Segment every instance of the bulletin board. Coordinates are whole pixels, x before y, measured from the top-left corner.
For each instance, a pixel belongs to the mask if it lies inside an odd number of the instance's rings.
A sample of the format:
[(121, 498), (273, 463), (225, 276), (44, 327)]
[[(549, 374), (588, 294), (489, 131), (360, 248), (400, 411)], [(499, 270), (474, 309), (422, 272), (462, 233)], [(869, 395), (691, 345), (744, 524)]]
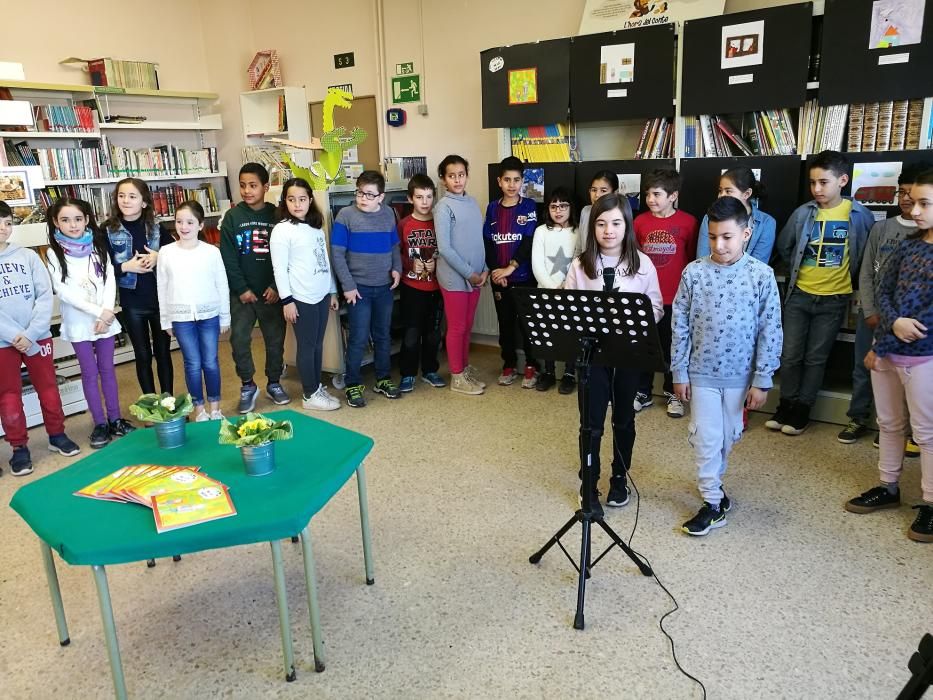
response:
[(570, 96), (570, 38), (552, 40), (488, 49), (480, 53), (481, 70), (482, 128), (504, 128), (522, 126), (535, 126), (567, 121)]
[(570, 95), (571, 115), (576, 122), (607, 121), (673, 116), (674, 110), (675, 36), (673, 23), (643, 28), (573, 37), (570, 52)]
[(812, 2), (802, 3), (689, 21), (684, 23), (684, 56), (682, 98), (684, 115), (717, 114), (801, 106), (805, 103), (812, 25)]

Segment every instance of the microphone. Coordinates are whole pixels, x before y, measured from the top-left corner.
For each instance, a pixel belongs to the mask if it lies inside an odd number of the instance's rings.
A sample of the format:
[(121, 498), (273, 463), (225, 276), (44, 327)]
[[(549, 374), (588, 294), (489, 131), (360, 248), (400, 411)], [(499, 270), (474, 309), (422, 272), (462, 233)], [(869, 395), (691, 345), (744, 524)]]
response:
[(615, 268), (609, 267), (605, 267), (602, 272), (603, 282), (603, 291), (613, 291), (615, 275)]

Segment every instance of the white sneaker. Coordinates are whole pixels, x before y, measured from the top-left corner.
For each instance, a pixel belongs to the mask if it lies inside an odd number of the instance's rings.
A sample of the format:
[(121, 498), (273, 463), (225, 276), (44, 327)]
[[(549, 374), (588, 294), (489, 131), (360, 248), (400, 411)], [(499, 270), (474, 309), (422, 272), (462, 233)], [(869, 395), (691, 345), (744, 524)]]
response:
[(318, 390), (309, 397), (303, 395), (302, 402), (302, 407), (307, 410), (333, 411), (340, 408), (340, 402), (326, 392), (321, 385)]
[(667, 416), (674, 418), (679, 418), (685, 416), (685, 407), (682, 401), (680, 401), (676, 396), (668, 394), (667, 399)]
[(225, 418), (221, 411), (219, 409), (211, 411), (210, 416), (210, 420), (222, 420)]
[(195, 422), (205, 422), (210, 420), (210, 415), (205, 409), (201, 408), (196, 415)]
[(485, 389), (487, 385), (485, 382), (480, 381), (477, 370), (473, 365), (468, 365), (464, 368), (463, 373), (470, 381), (478, 386), (482, 389)]
[(465, 372), (460, 374), (451, 374), (451, 380), (450, 387), (453, 392), (471, 395), (479, 395), (485, 393), (478, 383), (472, 382)]

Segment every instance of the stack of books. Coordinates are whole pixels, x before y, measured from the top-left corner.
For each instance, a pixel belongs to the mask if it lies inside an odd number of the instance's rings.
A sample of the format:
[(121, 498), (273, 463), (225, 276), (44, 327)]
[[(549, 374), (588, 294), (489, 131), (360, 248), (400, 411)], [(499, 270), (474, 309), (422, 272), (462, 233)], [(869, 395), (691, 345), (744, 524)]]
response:
[(95, 117), (95, 111), (90, 107), (83, 105), (38, 105), (34, 107), (35, 121), (42, 131), (51, 132), (82, 132), (86, 133), (95, 132), (97, 128)]
[(892, 101), (851, 105), (849, 110), (847, 148), (848, 152), (900, 150), (916, 150), (930, 147), (931, 117), (930, 104), (933, 98)]
[(553, 125), (526, 127), (514, 127), (510, 130), (512, 154), (525, 162), (572, 162), (572, 158), (568, 135), (567, 125), (558, 123)]
[(215, 212), (219, 210), (219, 205), (213, 185), (207, 182), (196, 188), (184, 188), (177, 184), (161, 187), (151, 187), (155, 216), (173, 216), (177, 206), (186, 201), (193, 200), (198, 202), (206, 212)]
[(645, 124), (634, 155), (634, 159), (647, 159), (672, 158), (674, 154), (674, 125), (672, 120), (667, 117), (660, 117), (648, 120)]
[(789, 109), (751, 112), (741, 116), (741, 128), (736, 128), (720, 115), (685, 116), (685, 157), (717, 157), (771, 155), (794, 155), (797, 151), (797, 142)]
[(170, 144), (157, 145), (147, 148), (139, 148), (135, 149), (116, 146), (103, 138), (104, 152), (109, 170), (114, 176), (135, 175), (157, 176), (208, 173), (219, 172), (216, 148), (186, 149)]
[(155, 63), (136, 61), (127, 61), (108, 58), (95, 59), (88, 62), (88, 71), (90, 75), (92, 85), (98, 86), (128, 88), (159, 89), (158, 77)]
[(801, 115), (798, 128), (798, 139), (801, 145), (801, 153), (805, 155), (820, 152), (824, 150), (842, 150), (846, 128), (846, 123), (849, 105), (820, 106), (815, 98), (808, 101), (801, 110)]

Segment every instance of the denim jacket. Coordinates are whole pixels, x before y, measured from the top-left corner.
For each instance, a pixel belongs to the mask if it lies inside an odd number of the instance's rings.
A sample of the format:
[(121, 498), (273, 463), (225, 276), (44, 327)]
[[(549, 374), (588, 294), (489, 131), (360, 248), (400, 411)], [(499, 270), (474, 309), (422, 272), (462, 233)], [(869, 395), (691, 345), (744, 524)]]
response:
[[(118, 229), (108, 232), (110, 250), (114, 264), (126, 262), (134, 255), (132, 240), (132, 236), (121, 222)], [(129, 289), (135, 289), (137, 282), (137, 274), (132, 272), (124, 272), (116, 276), (119, 287)], [(150, 250), (158, 251), (160, 247), (161, 235), (159, 225), (155, 222), (149, 231), (147, 244)]]

